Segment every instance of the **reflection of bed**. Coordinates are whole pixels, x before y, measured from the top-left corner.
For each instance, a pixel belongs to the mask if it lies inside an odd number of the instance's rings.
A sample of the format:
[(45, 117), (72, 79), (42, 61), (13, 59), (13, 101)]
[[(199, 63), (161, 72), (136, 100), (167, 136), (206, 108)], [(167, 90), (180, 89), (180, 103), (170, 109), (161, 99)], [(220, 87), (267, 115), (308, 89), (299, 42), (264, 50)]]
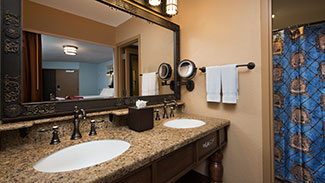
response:
[(70, 99), (82, 99), (86, 100), (95, 99), (102, 99), (113, 98), (114, 96), (114, 88), (103, 88), (100, 94), (98, 95), (81, 96), (77, 96), (73, 97), (72, 96), (68, 97), (56, 97), (56, 99), (60, 101), (61, 100), (67, 100), (67, 98)]

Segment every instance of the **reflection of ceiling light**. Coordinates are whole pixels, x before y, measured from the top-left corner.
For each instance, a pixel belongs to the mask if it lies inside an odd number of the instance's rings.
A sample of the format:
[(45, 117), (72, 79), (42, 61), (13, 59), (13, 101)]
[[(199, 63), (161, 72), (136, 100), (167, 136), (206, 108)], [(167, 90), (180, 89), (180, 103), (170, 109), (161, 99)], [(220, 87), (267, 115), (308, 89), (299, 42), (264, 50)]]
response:
[(273, 20), (275, 18), (275, 14), (272, 14), (271, 18), (272, 17)]
[(169, 15), (176, 15), (177, 13), (177, 0), (167, 0), (166, 5), (166, 13)]
[(161, 0), (149, 0), (149, 4), (153, 6), (159, 6), (161, 4)]
[(77, 51), (78, 47), (77, 46), (69, 45), (65, 45), (63, 46), (64, 50), (64, 53), (67, 55), (73, 55), (73, 56), (77, 55)]

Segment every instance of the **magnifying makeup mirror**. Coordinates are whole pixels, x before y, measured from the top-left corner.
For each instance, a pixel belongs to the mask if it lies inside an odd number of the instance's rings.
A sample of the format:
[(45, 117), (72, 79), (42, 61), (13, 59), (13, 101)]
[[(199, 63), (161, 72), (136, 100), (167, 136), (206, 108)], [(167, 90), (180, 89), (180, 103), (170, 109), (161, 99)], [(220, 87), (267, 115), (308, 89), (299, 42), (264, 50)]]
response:
[(172, 66), (171, 68), (170, 64), (166, 63), (162, 63), (158, 68), (158, 76), (163, 82), (162, 81), (162, 86), (164, 86), (169, 85), (171, 90), (174, 91), (174, 81), (171, 81), (168, 85), (167, 81), (171, 78), (172, 74)]
[(186, 82), (185, 83), (181, 83), (182, 85), (186, 85), (186, 89), (189, 91), (193, 91), (195, 85), (193, 80), (190, 80), (195, 77), (197, 70), (197, 68), (194, 62), (190, 60), (186, 59), (183, 59), (178, 66), (178, 74), (181, 78), (186, 80)]
[(162, 65), (161, 63), (158, 69), (158, 75), (160, 79), (164, 81), (168, 81), (171, 77), (172, 73), (172, 66), (171, 68), (170, 64), (166, 63), (162, 63)]
[(178, 67), (178, 73), (181, 78), (187, 79), (191, 79), (196, 75), (197, 69), (195, 63), (193, 61), (185, 59), (181, 61)]

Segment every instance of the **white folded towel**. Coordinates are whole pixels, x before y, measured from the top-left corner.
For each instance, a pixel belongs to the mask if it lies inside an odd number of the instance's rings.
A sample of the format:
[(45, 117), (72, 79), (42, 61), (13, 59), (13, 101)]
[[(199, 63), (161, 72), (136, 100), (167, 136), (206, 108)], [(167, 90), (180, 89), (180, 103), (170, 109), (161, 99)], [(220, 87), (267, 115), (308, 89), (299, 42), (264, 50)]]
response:
[(206, 67), (206, 84), (207, 98), (207, 102), (220, 102), (221, 82), (221, 67), (219, 66), (212, 66), (210, 67)]
[(154, 95), (158, 95), (159, 93), (158, 82), (157, 77), (155, 72), (151, 72), (153, 73), (144, 73), (142, 76), (142, 96)]
[(229, 103), (233, 104), (237, 103), (238, 95), (238, 69), (235, 64), (233, 64), (229, 65), (221, 66), (221, 70), (222, 86), (222, 92), (223, 96), (222, 101), (224, 103)]

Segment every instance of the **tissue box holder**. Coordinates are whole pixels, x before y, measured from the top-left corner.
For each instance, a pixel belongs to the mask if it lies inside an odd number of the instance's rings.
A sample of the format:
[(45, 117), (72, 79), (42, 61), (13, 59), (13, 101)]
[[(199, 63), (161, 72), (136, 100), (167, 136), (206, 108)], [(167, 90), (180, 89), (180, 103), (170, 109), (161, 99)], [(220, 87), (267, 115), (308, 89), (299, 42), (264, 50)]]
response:
[(153, 128), (153, 122), (154, 120), (153, 107), (148, 107), (137, 109), (139, 108), (133, 107), (129, 107), (128, 120), (128, 124), (129, 128), (138, 132), (140, 132), (148, 130)]

